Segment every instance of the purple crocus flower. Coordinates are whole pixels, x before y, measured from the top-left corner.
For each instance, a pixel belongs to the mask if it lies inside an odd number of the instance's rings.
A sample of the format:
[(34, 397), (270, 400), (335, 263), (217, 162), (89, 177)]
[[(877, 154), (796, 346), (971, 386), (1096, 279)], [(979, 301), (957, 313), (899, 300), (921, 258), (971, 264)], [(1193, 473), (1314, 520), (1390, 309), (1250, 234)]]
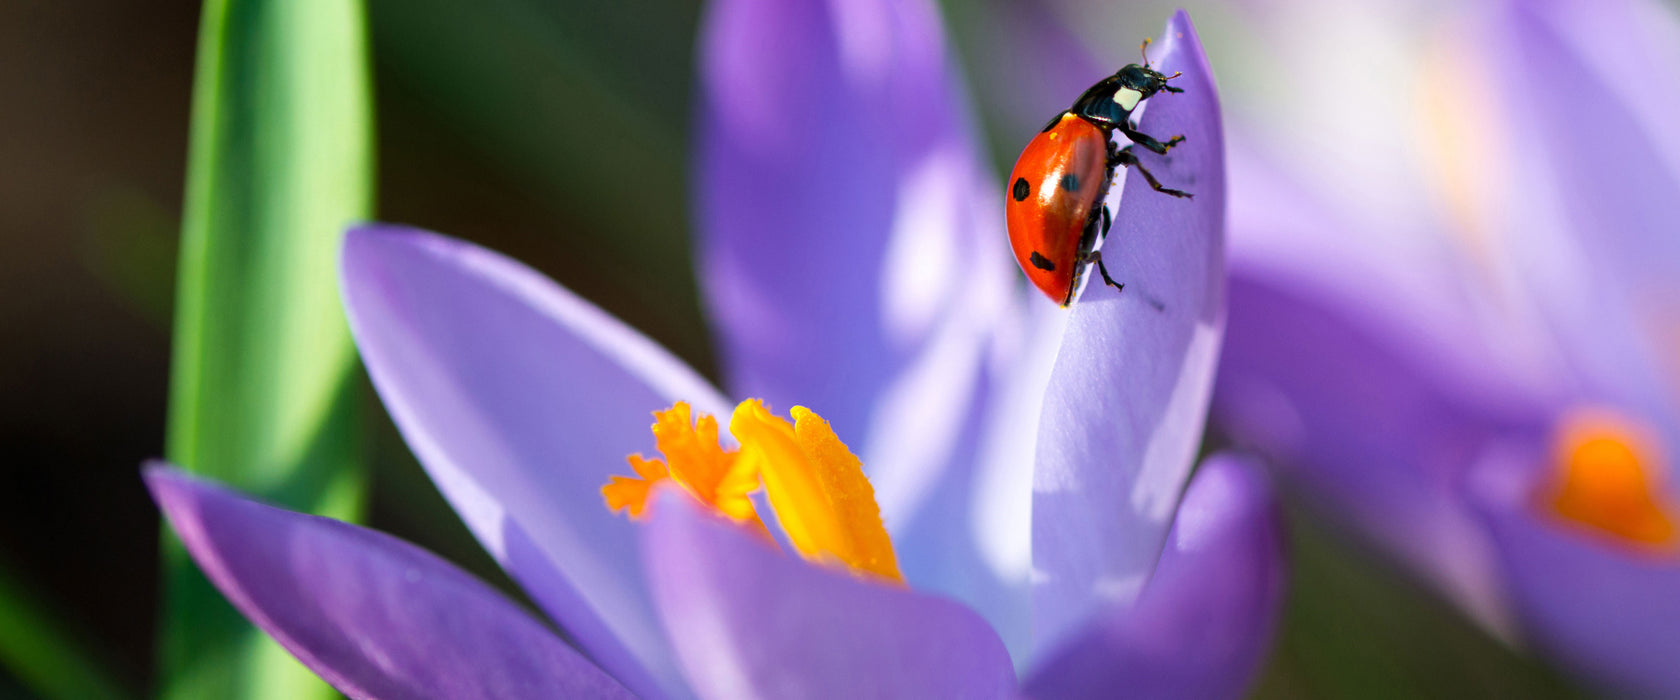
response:
[(1121, 687), (1138, 696), (1236, 696), (1246, 685), (1269, 643), (1282, 591), (1281, 537), (1270, 490), (1252, 462), (1231, 455), (1208, 458), (1190, 480), (1224, 325), (1224, 153), (1216, 92), (1193, 27), (1180, 12), (1151, 56), (1186, 92), (1150, 103), (1140, 127), (1189, 137), (1169, 158), (1144, 158), (1157, 175), (1197, 192), (1193, 201), (1164, 198), (1128, 178), (1108, 260), (1127, 292), (1096, 288), (1069, 313), (1027, 295), (1007, 266), (1000, 191), (978, 162), (932, 4), (921, 2), (804, 2), (725, 0), (711, 6), (702, 43), (705, 86), (698, 164), (701, 276), (724, 351), (729, 394), (816, 407), (864, 459), (909, 587), (887, 585), (784, 556), (752, 531), (709, 516), (673, 491), (657, 498), (646, 522), (634, 523), (604, 508), (599, 489), (629, 454), (647, 448), (649, 413), (681, 400), (714, 417), (729, 414), (725, 395), (659, 346), (526, 267), (492, 252), (433, 234), (379, 224), (350, 231), (343, 252), (343, 289), (355, 339), (384, 403), (428, 473), (482, 544), (578, 649), (443, 561), (376, 532), (259, 505), (164, 467), (147, 471), (154, 495), (200, 565), (237, 606), (329, 681), (355, 697), (603, 696), (684, 697), (1072, 696)]
[(1236, 159), (1230, 329), (1215, 402), (1215, 417), (1238, 441), (1267, 451), (1291, 478), (1407, 562), (1496, 632), (1532, 645), (1597, 681), (1638, 696), (1680, 697), (1680, 483), (1667, 460), (1680, 454), (1680, 335), (1680, 142), (1673, 127), (1680, 115), (1680, 24), (1667, 9), (1643, 3), (1539, 2), (1478, 8), (1459, 16), (1429, 53), (1445, 56), (1423, 77), (1430, 89), (1422, 121), (1438, 121), (1431, 183), (1397, 183), (1392, 193), (1416, 192), (1412, 215), (1371, 222), (1332, 213), (1253, 160)]

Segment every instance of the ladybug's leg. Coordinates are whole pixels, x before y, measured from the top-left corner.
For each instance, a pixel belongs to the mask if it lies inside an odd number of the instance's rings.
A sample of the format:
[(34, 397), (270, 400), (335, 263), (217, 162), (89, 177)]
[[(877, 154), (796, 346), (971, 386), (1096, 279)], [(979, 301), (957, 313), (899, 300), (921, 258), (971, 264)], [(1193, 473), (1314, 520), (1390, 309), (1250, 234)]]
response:
[(1101, 230), (1101, 236), (1105, 238), (1112, 224), (1112, 217), (1108, 207), (1106, 204), (1101, 207), (1101, 217), (1102, 221)]
[[(1083, 259), (1088, 263), (1095, 263), (1098, 270), (1106, 285), (1113, 287), (1119, 292), (1123, 291), (1125, 285), (1114, 280), (1106, 268), (1098, 250), (1093, 250), (1086, 254)], [(1145, 292), (1143, 299), (1158, 312), (1164, 311), (1164, 303), (1150, 296)]]
[(1157, 154), (1165, 154), (1169, 149), (1185, 140), (1183, 135), (1173, 136), (1163, 143), (1133, 127), (1128, 120), (1121, 120), (1115, 128), (1138, 146), (1140, 145)]
[(1131, 151), (1131, 146), (1116, 150), (1111, 156), (1111, 160), (1114, 165), (1127, 167), (1136, 169), (1145, 179), (1148, 184), (1156, 191), (1176, 197), (1185, 198), (1191, 198), (1192, 194), (1182, 191), (1165, 187), (1145, 168)]
[(1103, 262), (1101, 257), (1100, 250), (1093, 250), (1088, 253), (1085, 258), (1088, 263), (1095, 263), (1099, 272), (1105, 283), (1109, 286), (1113, 287), (1119, 292), (1124, 290), (1124, 284), (1118, 283), (1114, 281)]

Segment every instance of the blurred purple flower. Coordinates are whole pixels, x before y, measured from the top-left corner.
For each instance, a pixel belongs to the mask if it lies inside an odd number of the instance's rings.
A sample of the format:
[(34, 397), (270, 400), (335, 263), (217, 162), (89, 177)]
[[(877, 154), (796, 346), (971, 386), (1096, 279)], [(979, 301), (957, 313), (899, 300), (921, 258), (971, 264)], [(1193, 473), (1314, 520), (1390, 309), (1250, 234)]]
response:
[(1357, 524), (1497, 632), (1521, 638), (1604, 684), (1640, 696), (1680, 697), (1680, 543), (1674, 530), (1680, 487), (1663, 455), (1680, 455), (1680, 129), (1680, 25), (1667, 9), (1643, 3), (1558, 2), (1509, 3), (1466, 11), (1420, 67), (1424, 110), (1405, 116), (1437, 127), (1422, 149), (1428, 182), (1390, 185), (1392, 195), (1413, 197), (1409, 215), (1345, 223), (1240, 150), (1234, 165), (1230, 327), (1214, 407), (1215, 420), (1239, 442), (1265, 450), (1297, 484)]
[(191, 553), (234, 603), (324, 677), (355, 697), (637, 694), (646, 697), (1000, 696), (1015, 693), (1018, 668), (1027, 694), (1052, 698), (1126, 687), (1145, 697), (1240, 695), (1268, 647), (1284, 583), (1280, 533), (1271, 493), (1255, 465), (1233, 456), (1207, 459), (1185, 489), (1199, 444), (1224, 324), (1224, 149), (1217, 96), (1195, 32), (1180, 12), (1152, 55), (1186, 92), (1150, 102), (1143, 129), (1189, 136), (1170, 158), (1145, 157), (1156, 174), (1196, 192), (1194, 201), (1160, 197), (1128, 178), (1107, 261), (1128, 286), (1121, 296), (1098, 291), (1065, 313), (1026, 294), (1006, 259), (1001, 193), (980, 163), (931, 2), (726, 0), (711, 5), (701, 43), (704, 88), (697, 169), (701, 278), (722, 346), (729, 394), (816, 407), (864, 458), (911, 590), (881, 585), (803, 563), (669, 496), (638, 526), (603, 508), (598, 487), (647, 441), (649, 413), (679, 400), (721, 417), (731, 404), (695, 372), (634, 331), (515, 261), (456, 240), (386, 225), (351, 230), (344, 245), (343, 287), (354, 336), (382, 399), (420, 461), (480, 542), (583, 653), (578, 655), (513, 606), (438, 559), (375, 532), (261, 506), (168, 469), (150, 469), (147, 482)]

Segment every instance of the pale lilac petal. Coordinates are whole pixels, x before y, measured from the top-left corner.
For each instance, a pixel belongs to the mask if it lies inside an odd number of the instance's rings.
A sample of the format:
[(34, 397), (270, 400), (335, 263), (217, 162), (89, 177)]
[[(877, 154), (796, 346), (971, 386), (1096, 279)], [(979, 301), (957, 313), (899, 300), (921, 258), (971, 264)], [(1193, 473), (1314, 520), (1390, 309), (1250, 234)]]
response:
[(1178, 199), (1149, 190), (1141, 178), (1128, 175), (1114, 225), (1103, 251), (1112, 274), (1127, 287), (1119, 293), (1095, 280), (1074, 307), (1044, 402), (1033, 485), (1034, 642), (1041, 650), (1102, 606), (1131, 600), (1152, 570), (1201, 439), (1224, 323), (1225, 163), (1220, 111), (1212, 75), (1189, 18), (1181, 11), (1170, 20), (1152, 55), (1164, 72), (1184, 71), (1173, 83), (1185, 93), (1158, 95), (1147, 102), (1140, 129), (1161, 138), (1182, 134), (1188, 139), (1164, 158), (1145, 152), (1142, 160), (1166, 185), (1194, 192), (1195, 199)]
[(1285, 589), (1286, 573), (1282, 528), (1273, 494), (1258, 464), (1231, 456), (1216, 456), (1203, 463), (1186, 492), (1155, 573), (1134, 604), (1106, 612), (1049, 656), (1025, 684), (1028, 695), (1037, 699), (1101, 697), (1121, 688), (1128, 698), (1240, 698), (1270, 648)]
[(1212, 412), (1218, 427), (1238, 444), (1265, 454), (1293, 485), (1395, 553), (1487, 624), (1502, 625), (1501, 602), (1485, 536), (1454, 495), (1459, 479), (1487, 441), (1503, 435), (1539, 438), (1548, 429), (1550, 404), (1499, 384), (1499, 366), (1424, 341), (1404, 324), (1361, 307), (1354, 300), (1304, 291), (1296, 279), (1235, 267), (1231, 270), (1229, 318)]
[(999, 586), (958, 523), (966, 521), (968, 472), (989, 395), (983, 383), (992, 328), (1015, 290), (997, 178), (989, 175), (967, 124), (969, 109), (948, 56), (936, 3), (925, 0), (722, 0), (709, 4), (700, 39), (701, 100), (696, 141), (696, 246), (706, 307), (717, 332), (726, 384), (734, 395), (765, 398), (776, 409), (805, 404), (828, 419), (867, 465), (886, 522), (914, 581), (978, 604)]
[(1031, 566), (1032, 562), (1032, 483), (1037, 429), (1051, 370), (1067, 319), (1065, 311), (1023, 287), (1014, 307), (1002, 317), (980, 397), (986, 408), (957, 456), (967, 467), (952, 470), (909, 525), (892, 533), (903, 571), (913, 586), (953, 597), (979, 612), (1002, 638), (1012, 657), (1024, 664), (1032, 652)]
[(724, 0), (710, 4), (701, 39), (702, 99), (697, 177), (698, 249), (707, 308), (718, 331), (729, 387), (739, 394), (766, 398), (773, 406), (810, 405), (842, 429), (868, 427), (874, 402), (928, 339), (943, 310), (967, 289), (979, 247), (998, 248), (998, 225), (975, 216), (967, 192), (988, 188), (978, 171), (965, 124), (967, 108), (951, 86), (936, 6), (923, 0)]
[[(1525, 281), (1551, 321), (1555, 333), (1594, 397), (1654, 412), (1679, 412), (1680, 354), (1674, 353), (1680, 327), (1680, 239), (1674, 224), (1680, 220), (1680, 143), (1669, 134), (1680, 114), (1666, 114), (1655, 124), (1638, 109), (1655, 99), (1680, 103), (1680, 89), (1637, 69), (1623, 76), (1592, 67), (1593, 55), (1623, 51), (1649, 26), (1662, 25), (1653, 12), (1629, 14), (1638, 3), (1606, 2), (1593, 41), (1569, 41), (1562, 24), (1581, 13), (1560, 11), (1574, 2), (1512, 3), (1500, 17), (1505, 32), (1503, 81), (1514, 131), (1532, 145), (1516, 153), (1524, 197), (1519, 206), (1535, 210), (1507, 243), (1512, 256), (1525, 261)], [(1564, 95), (1569, 107), (1559, 110), (1544, 92)], [(1626, 60), (1610, 62), (1615, 69), (1630, 70)], [(1680, 65), (1653, 66), (1654, 71), (1676, 71)], [(1617, 32), (1604, 26), (1620, 21)], [(1672, 32), (1675, 19), (1665, 17)]]
[(535, 620), (487, 586), (430, 553), (386, 535), (325, 518), (291, 512), (263, 505), (159, 463), (148, 466), (144, 478), (161, 510), (206, 575), (240, 611), (323, 678), (354, 699), (449, 698), (454, 700), (525, 697), (630, 698), (623, 688)]
[(1680, 567), (1680, 559), (1672, 551), (1661, 554), (1635, 550), (1604, 535), (1567, 525), (1537, 510), (1534, 481), (1542, 455), (1535, 450), (1492, 450), (1470, 475), (1468, 497), (1492, 536), (1525, 638), (1570, 667), (1632, 697), (1680, 697)]
[[(1510, 85), (1510, 98), (1536, 122), (1557, 177), (1575, 235), (1601, 261), (1627, 277), (1620, 282), (1657, 287), (1646, 291), (1673, 296), (1680, 292), (1680, 236), (1673, 235), (1672, 223), (1680, 216), (1680, 140), (1673, 135), (1674, 107), (1680, 107), (1680, 85), (1655, 78), (1680, 71), (1680, 48), (1665, 46), (1668, 55), (1624, 55), (1641, 47), (1638, 38), (1650, 31), (1664, 31), (1670, 39), (1680, 38), (1675, 14), (1636, 0), (1609, 0), (1602, 2), (1553, 1), (1512, 4), (1507, 18), (1515, 45), (1510, 67), (1518, 71)], [(1567, 110), (1539, 109), (1550, 102), (1535, 90), (1564, 90), (1570, 106)], [(1564, 36), (1588, 14), (1598, 19), (1593, 36)]]
[(1007, 698), (1016, 683), (1009, 657), (997, 636), (976, 613), (948, 600), (816, 566), (780, 551), (751, 532), (700, 511), (689, 497), (674, 489), (664, 489), (645, 528), (643, 542), (661, 615), (698, 695), (709, 698), (957, 698)]
[(1293, 289), (1315, 296), (1329, 296), (1351, 311), (1383, 317), (1385, 324), (1422, 342), (1449, 348), (1495, 345), (1492, 341), (1510, 339), (1508, 368), (1543, 377), (1556, 368), (1522, 356), (1541, 343), (1532, 331), (1526, 337), (1497, 315), (1485, 313), (1491, 304), (1479, 283), (1485, 280), (1466, 274), (1470, 264), (1446, 231), (1420, 211), (1416, 221), (1375, 223), (1364, 217), (1340, 217), (1323, 192), (1308, 192), (1273, 160), (1259, 156), (1253, 146), (1234, 139), (1228, 151), (1231, 191), (1228, 265), (1232, 273), (1287, 280)]
[(655, 619), (636, 548), (635, 527), (606, 509), (598, 490), (611, 474), (627, 472), (626, 454), (652, 451), (651, 412), (681, 399), (693, 402), (697, 410), (726, 417), (729, 405), (694, 371), (636, 332), (521, 264), (467, 243), (402, 227), (371, 225), (349, 231), (344, 248), (343, 286), (353, 334), (381, 398), (417, 457), (481, 543), (590, 656), (640, 695), (685, 694), (683, 682)]

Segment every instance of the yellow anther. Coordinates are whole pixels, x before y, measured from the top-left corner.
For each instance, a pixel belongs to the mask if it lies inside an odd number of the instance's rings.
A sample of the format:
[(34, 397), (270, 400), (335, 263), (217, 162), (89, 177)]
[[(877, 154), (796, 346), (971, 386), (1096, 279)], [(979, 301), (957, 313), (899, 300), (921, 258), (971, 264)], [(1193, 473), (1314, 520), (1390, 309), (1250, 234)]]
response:
[(1652, 442), (1638, 425), (1625, 417), (1599, 409), (1570, 414), (1560, 425), (1554, 453), (1555, 475), (1544, 499), (1552, 512), (1563, 518), (1591, 528), (1630, 545), (1665, 550), (1680, 549), (1680, 533), (1676, 526), (1680, 509), (1661, 492), (1662, 461)]
[(821, 562), (834, 562), (884, 579), (903, 582), (891, 544), (881, 520), (871, 485), (863, 474), (860, 462), (838, 438), (825, 420), (801, 406), (793, 409), (797, 425), (771, 414), (759, 400), (742, 401), (731, 418), (730, 429), (742, 445), (741, 460), (750, 462), (763, 478), (768, 498), (790, 542), (804, 557)]
[(741, 468), (734, 452), (725, 451), (719, 444), (716, 419), (709, 415), (701, 415), (696, 422), (687, 403), (678, 401), (671, 409), (654, 412), (656, 420), (652, 427), (656, 446), (666, 461), (649, 460), (637, 454), (626, 458), (641, 478), (614, 476), (601, 490), (609, 508), (615, 511), (627, 509), (632, 519), (643, 515), (652, 486), (662, 479), (670, 478), (697, 498), (733, 520), (763, 527), (747, 495), (759, 487), (756, 473)]
[(627, 510), (632, 519), (640, 518), (646, 508), (651, 487), (661, 479), (666, 478), (668, 474), (665, 464), (659, 460), (648, 460), (638, 454), (629, 456), (628, 461), (640, 478), (617, 476), (611, 476), (608, 484), (602, 487), (601, 491), (610, 510), (616, 511)]
[(716, 421), (705, 414), (692, 422), (689, 406), (680, 402), (667, 411), (657, 412), (653, 431), (664, 462), (633, 455), (628, 459), (640, 478), (615, 476), (601, 490), (610, 509), (627, 510), (633, 519), (642, 516), (652, 485), (668, 477), (722, 514), (766, 532), (748, 497), (762, 480), (771, 505), (790, 543), (806, 559), (891, 581), (903, 583), (890, 540), (883, 525), (870, 483), (863, 473), (861, 463), (820, 416), (802, 407), (793, 408), (794, 424), (770, 413), (758, 399), (741, 402), (731, 417), (730, 429), (742, 448), (728, 452), (718, 445)]

